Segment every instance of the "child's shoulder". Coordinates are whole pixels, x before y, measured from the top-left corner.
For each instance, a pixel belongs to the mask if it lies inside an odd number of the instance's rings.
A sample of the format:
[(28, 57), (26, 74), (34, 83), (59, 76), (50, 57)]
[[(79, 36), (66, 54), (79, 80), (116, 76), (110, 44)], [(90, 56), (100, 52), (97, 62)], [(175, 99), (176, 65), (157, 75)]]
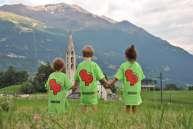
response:
[(125, 62), (121, 63), (121, 66), (126, 65), (130, 62), (127, 61), (123, 61)]
[(77, 65), (77, 67), (81, 67), (83, 64), (84, 66), (84, 63), (86, 62), (82, 61)]
[(95, 61), (92, 61), (90, 62), (94, 65), (98, 65)]
[(135, 64), (137, 67), (141, 67), (140, 63), (136, 61), (135, 60)]
[(97, 65), (97, 63), (93, 61), (83, 61), (79, 63), (78, 66), (80, 66), (86, 64)]
[(54, 76), (55, 72), (53, 72), (48, 76), (50, 77)]
[(66, 76), (66, 74), (62, 72), (54, 72), (50, 74), (49, 77), (58, 76), (58, 75), (61, 76)]
[(120, 67), (122, 67), (127, 66), (129, 63), (129, 61), (126, 61), (122, 63), (121, 62)]

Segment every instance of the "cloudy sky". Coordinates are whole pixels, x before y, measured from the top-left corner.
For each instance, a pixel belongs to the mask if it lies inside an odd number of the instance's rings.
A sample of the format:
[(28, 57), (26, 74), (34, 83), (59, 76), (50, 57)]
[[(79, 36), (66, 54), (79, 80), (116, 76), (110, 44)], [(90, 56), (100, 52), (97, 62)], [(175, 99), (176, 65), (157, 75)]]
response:
[(98, 15), (104, 15), (118, 21), (127, 20), (145, 29), (151, 33), (164, 39), (170, 42), (174, 45), (182, 47), (188, 51), (193, 54), (193, 0), (0, 0), (0, 5), (6, 4), (21, 3), (29, 5), (38, 5), (52, 3), (57, 3), (64, 2), (70, 4), (76, 4), (84, 8), (89, 11)]

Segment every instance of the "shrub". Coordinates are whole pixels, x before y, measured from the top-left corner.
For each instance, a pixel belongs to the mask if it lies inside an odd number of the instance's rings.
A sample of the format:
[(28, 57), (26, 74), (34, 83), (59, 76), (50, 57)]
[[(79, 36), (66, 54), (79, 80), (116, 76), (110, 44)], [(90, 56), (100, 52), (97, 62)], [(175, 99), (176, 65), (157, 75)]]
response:
[(13, 67), (9, 67), (5, 72), (0, 72), (0, 88), (3, 88), (11, 85), (20, 84), (26, 81), (27, 81), (28, 77), (28, 73), (25, 71), (15, 71), (17, 70)]
[(189, 86), (188, 89), (189, 90), (193, 90), (193, 86)]
[(38, 69), (38, 71), (35, 76), (32, 80), (30, 80), (22, 85), (21, 89), (21, 93), (27, 94), (38, 93), (42, 93), (46, 92), (45, 84), (49, 76), (53, 71), (49, 63), (48, 63), (45, 65), (42, 64)]
[(13, 103), (12, 103), (11, 99), (7, 98), (4, 98), (4, 97), (0, 99), (0, 111), (5, 111), (6, 112), (10, 111), (13, 107)]
[(166, 84), (165, 88), (163, 89), (168, 90), (179, 90), (179, 89), (176, 84)]
[(28, 82), (23, 83), (21, 87), (20, 92), (24, 94), (31, 94), (35, 92), (36, 91), (34, 86), (33, 85), (31, 81), (26, 81)]
[(53, 71), (53, 69), (52, 69), (50, 64), (48, 63), (45, 65), (41, 65), (38, 69), (38, 71), (34, 78), (32, 83), (34, 88), (35, 88), (35, 92), (42, 92), (40, 93), (46, 92), (45, 84), (49, 76)]

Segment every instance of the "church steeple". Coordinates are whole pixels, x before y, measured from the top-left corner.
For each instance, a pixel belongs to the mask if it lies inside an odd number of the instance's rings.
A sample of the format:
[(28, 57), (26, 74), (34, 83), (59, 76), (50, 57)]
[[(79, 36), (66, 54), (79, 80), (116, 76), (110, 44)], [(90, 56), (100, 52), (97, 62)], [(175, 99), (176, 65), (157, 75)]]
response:
[(74, 81), (74, 77), (76, 69), (76, 57), (74, 45), (72, 34), (71, 32), (68, 34), (67, 47), (65, 56), (66, 60), (66, 73), (68, 77), (72, 82)]
[(68, 48), (70, 49), (74, 49), (74, 46), (72, 34), (73, 33), (69, 32), (68, 37)]

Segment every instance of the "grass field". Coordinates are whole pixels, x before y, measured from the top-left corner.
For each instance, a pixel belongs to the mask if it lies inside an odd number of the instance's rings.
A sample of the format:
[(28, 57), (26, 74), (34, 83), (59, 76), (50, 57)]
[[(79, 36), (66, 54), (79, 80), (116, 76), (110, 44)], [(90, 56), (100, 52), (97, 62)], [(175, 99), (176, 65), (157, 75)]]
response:
[(156, 91), (154, 92), (146, 92), (142, 93), (143, 99), (143, 103), (138, 109), (137, 114), (128, 114), (124, 112), (124, 107), (120, 101), (106, 101), (108, 102), (100, 101), (98, 107), (98, 111), (94, 112), (90, 111), (86, 113), (81, 112), (80, 105), (78, 100), (70, 100), (69, 103), (70, 104), (68, 112), (66, 114), (56, 115), (51, 115), (47, 114), (47, 95), (33, 95), (28, 98), (16, 98), (14, 97), (10, 99), (4, 98), (6, 97), (0, 98), (11, 102), (9, 102), (12, 108), (9, 112), (1, 111), (0, 114), (0, 129), (193, 129), (193, 91), (165, 91), (163, 97), (164, 95), (164, 102), (161, 106), (160, 101), (160, 93)]
[(16, 94), (20, 92), (21, 85), (11, 85), (11, 86), (3, 88), (0, 89), (0, 94)]

